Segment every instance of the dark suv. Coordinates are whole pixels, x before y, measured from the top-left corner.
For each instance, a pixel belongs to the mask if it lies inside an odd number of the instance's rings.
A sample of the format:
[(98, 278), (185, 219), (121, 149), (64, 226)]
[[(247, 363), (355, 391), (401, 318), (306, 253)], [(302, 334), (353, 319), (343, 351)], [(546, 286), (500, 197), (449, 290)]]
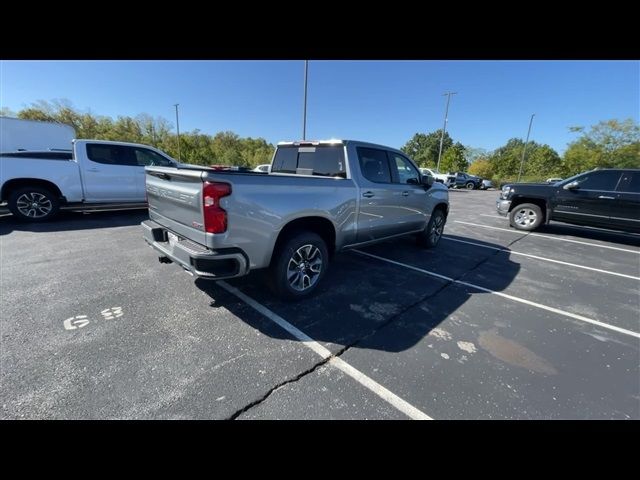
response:
[(519, 230), (531, 231), (552, 220), (574, 224), (629, 231), (640, 232), (640, 169), (597, 169), (585, 172), (553, 184), (532, 184), (520, 183), (504, 185), (497, 201), (497, 212), (504, 216), (509, 215), (510, 225)]

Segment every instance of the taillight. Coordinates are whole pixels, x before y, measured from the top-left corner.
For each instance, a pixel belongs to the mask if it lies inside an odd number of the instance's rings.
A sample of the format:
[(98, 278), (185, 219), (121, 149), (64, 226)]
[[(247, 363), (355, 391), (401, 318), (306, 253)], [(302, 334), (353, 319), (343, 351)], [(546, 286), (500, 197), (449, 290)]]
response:
[(226, 231), (227, 227), (227, 218), (226, 211), (219, 206), (220, 199), (231, 194), (231, 185), (226, 183), (208, 182), (204, 182), (203, 187), (203, 200), (204, 222), (205, 231), (209, 233), (222, 233)]

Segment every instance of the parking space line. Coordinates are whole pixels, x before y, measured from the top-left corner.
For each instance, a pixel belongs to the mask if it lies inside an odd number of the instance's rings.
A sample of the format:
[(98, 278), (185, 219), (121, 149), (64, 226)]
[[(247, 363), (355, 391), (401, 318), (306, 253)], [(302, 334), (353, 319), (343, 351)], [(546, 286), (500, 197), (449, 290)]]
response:
[(329, 359), (328, 363), (339, 369), (346, 374), (412, 419), (421, 420), (432, 420), (432, 418), (352, 366), (340, 358), (334, 356), (329, 350), (275, 313), (236, 288), (223, 281), (219, 281), (218, 285), (237, 297), (258, 312), (272, 321), (285, 330), (322, 358)]
[(604, 245), (585, 242), (569, 239), (550, 236), (536, 233), (532, 233), (498, 227), (491, 226), (462, 221), (454, 220), (455, 223), (457, 223), (491, 229), (509, 232), (514, 234), (534, 236), (555, 240), (568, 242), (586, 245), (632, 253), (640, 255), (640, 250), (632, 250)]
[(473, 242), (450, 238), (446, 235), (441, 238), (450, 241), (472, 245), (497, 251), (505, 252), (511, 254), (523, 256), (535, 259), (569, 266), (573, 267), (597, 272), (631, 279), (640, 281), (640, 277), (620, 273), (571, 263), (524, 253), (511, 250), (506, 248), (498, 247), (494, 247)]
[(482, 214), (478, 214), (481, 216), (496, 218), (503, 220), (507, 219), (505, 218), (507, 217), (503, 217), (498, 215)]
[(591, 324), (637, 338), (640, 338), (640, 333), (629, 330), (595, 320), (576, 314), (514, 296), (510, 295), (456, 279), (410, 265), (358, 250), (354, 249), (353, 252), (380, 260), (389, 263), (416, 271), (432, 276), (488, 293), (496, 295), (541, 309), (552, 312), (587, 323)]

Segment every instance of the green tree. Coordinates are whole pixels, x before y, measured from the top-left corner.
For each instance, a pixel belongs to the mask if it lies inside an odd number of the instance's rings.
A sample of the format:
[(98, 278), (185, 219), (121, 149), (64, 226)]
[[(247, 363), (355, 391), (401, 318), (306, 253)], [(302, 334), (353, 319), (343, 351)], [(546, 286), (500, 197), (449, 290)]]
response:
[(471, 175), (475, 175), (483, 178), (490, 179), (494, 178), (494, 171), (492, 162), (487, 158), (478, 158), (469, 166), (468, 171)]
[[(540, 178), (556, 175), (561, 171), (562, 165), (559, 155), (551, 147), (531, 141), (527, 145), (525, 156), (525, 161), (523, 167), (523, 175), (536, 176)], [(511, 177), (517, 177), (519, 173), (522, 160), (523, 149), (525, 145), (523, 139), (512, 138), (503, 146), (495, 150), (489, 159), (493, 167), (493, 171), (496, 176), (500, 178)]]
[(440, 171), (443, 172), (466, 171), (468, 165), (465, 154), (465, 147), (459, 142), (446, 150), (442, 156), (440, 167)]
[[(417, 133), (400, 149), (409, 155), (420, 167), (435, 168), (437, 164), (442, 130), (438, 130), (427, 134)], [(448, 132), (445, 132), (443, 142), (442, 156), (448, 149), (453, 146), (453, 141)], [(446, 170), (441, 168), (442, 172)]]
[(587, 133), (583, 127), (571, 127), (570, 131), (583, 133), (580, 137), (569, 145), (563, 159), (563, 173), (567, 176), (598, 167), (640, 168), (640, 126), (631, 119), (621, 121), (615, 120), (602, 121), (592, 127)]
[[(90, 112), (81, 112), (74, 108), (68, 100), (54, 100), (50, 102), (41, 100), (17, 113), (18, 118), (64, 123), (75, 127), (77, 138), (110, 140), (141, 143), (154, 146), (164, 151), (174, 158), (178, 157), (177, 135), (171, 132), (173, 126), (163, 117), (153, 117), (147, 114), (140, 114), (134, 117), (120, 116), (115, 120), (109, 117), (96, 115)], [(203, 165), (222, 164), (251, 167), (265, 163), (269, 163), (274, 151), (274, 146), (262, 138), (242, 138), (233, 132), (220, 132), (213, 136), (205, 134), (196, 129), (192, 132), (183, 132), (180, 136), (180, 158), (183, 162)], [(7, 109), (3, 109), (1, 114), (6, 115), (10, 113)]]

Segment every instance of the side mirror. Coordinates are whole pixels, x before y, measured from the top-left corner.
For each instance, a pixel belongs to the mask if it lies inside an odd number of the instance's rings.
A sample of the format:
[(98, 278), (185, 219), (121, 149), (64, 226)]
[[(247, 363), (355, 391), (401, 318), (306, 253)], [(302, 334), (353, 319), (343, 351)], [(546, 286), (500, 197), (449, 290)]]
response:
[(432, 176), (428, 175), (423, 175), (420, 180), (422, 185), (428, 188), (429, 188), (433, 185), (434, 181), (434, 179)]
[(578, 189), (579, 187), (579, 182), (577, 181), (573, 181), (563, 186), (563, 189), (568, 190)]

